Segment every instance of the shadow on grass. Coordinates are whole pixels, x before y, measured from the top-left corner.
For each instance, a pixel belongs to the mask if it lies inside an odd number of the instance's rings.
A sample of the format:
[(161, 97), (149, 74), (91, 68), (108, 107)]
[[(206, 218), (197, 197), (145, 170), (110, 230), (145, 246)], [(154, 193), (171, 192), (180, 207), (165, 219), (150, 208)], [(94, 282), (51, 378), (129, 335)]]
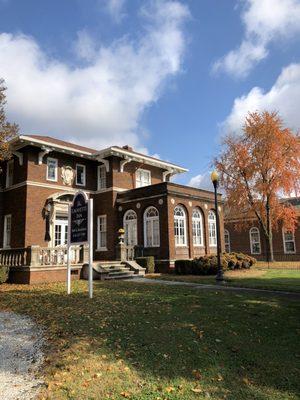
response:
[[(295, 301), (282, 298), (273, 298), (247, 294), (236, 294), (217, 291), (192, 291), (187, 288), (117, 282), (96, 283), (94, 300), (88, 300), (85, 282), (75, 282), (73, 294), (67, 297), (63, 283), (36, 287), (5, 286), (7, 290), (0, 292), (0, 309), (7, 309), (23, 314), (29, 315), (44, 326), (47, 333), (52, 360), (57, 368), (67, 368), (66, 354), (83, 341), (88, 344), (82, 356), (105, 356), (111, 361), (122, 359), (148, 383), (162, 381), (172, 384), (184, 381), (191, 385), (200, 378), (201, 385), (215, 388), (214, 398), (219, 399), (227, 392), (227, 399), (296, 399), (299, 392), (299, 381), (297, 373), (299, 310)], [(177, 399), (175, 395), (164, 398)]]

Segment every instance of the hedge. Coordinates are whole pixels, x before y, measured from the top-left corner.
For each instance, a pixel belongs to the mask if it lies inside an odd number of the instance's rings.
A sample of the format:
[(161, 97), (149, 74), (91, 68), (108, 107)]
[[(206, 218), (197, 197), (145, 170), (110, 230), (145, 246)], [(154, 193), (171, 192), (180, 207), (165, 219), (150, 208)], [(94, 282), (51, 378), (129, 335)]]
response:
[[(193, 259), (194, 260), (175, 260), (175, 273), (177, 274), (186, 275), (190, 274), (199, 275), (213, 275), (217, 273), (218, 269), (217, 255), (212, 255), (208, 256), (205, 256)], [(256, 261), (256, 259), (247, 255), (240, 253), (224, 253), (221, 257), (221, 264), (223, 270), (246, 269), (251, 267)]]
[(9, 267), (5, 266), (0, 266), (0, 284), (4, 283), (8, 280), (9, 272)]
[(155, 264), (154, 257), (152, 256), (149, 256), (145, 257), (139, 257), (135, 258), (135, 260), (141, 267), (146, 268), (146, 273), (154, 273), (155, 271)]

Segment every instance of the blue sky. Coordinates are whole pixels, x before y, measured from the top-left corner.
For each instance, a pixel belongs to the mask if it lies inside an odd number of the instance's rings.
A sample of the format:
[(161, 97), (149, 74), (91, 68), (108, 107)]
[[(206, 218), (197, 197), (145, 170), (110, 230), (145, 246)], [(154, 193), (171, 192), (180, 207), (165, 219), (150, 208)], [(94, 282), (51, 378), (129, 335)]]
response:
[(296, 130), (300, 128), (300, 0), (180, 0), (92, 0), (78, 1), (0, 0), (0, 76), (6, 80), (8, 101), (7, 110), (9, 118), (20, 124), (21, 132), (50, 135), (99, 148), (115, 144), (131, 144), (137, 149), (187, 167), (190, 171), (176, 181), (207, 188), (211, 160), (218, 153), (221, 135), (228, 131), (238, 131), (247, 112), (258, 109), (277, 109), (289, 126)]

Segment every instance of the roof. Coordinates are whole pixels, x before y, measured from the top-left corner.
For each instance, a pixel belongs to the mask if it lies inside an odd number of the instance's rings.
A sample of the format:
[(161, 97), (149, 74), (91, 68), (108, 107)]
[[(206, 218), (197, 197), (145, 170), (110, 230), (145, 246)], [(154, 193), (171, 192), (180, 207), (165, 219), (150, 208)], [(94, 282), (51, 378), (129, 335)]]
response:
[(128, 146), (121, 147), (119, 146), (112, 146), (102, 150), (98, 150), (58, 139), (50, 136), (34, 135), (20, 135), (11, 140), (11, 145), (14, 146), (15, 150), (19, 149), (29, 144), (40, 147), (43, 149), (49, 148), (53, 151), (68, 153), (91, 159), (100, 160), (113, 155), (123, 158), (129, 161), (137, 161), (146, 164), (153, 165), (166, 170), (174, 174), (188, 171), (188, 170), (175, 164), (134, 151)]

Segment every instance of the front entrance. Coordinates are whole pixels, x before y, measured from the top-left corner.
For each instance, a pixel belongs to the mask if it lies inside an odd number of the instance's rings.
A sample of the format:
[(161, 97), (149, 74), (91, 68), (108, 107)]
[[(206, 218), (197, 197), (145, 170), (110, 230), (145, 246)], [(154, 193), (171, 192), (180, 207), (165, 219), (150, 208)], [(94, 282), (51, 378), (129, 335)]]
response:
[(56, 216), (55, 224), (54, 229), (54, 245), (55, 247), (59, 246), (63, 246), (67, 245), (68, 231), (68, 217), (64, 216)]

